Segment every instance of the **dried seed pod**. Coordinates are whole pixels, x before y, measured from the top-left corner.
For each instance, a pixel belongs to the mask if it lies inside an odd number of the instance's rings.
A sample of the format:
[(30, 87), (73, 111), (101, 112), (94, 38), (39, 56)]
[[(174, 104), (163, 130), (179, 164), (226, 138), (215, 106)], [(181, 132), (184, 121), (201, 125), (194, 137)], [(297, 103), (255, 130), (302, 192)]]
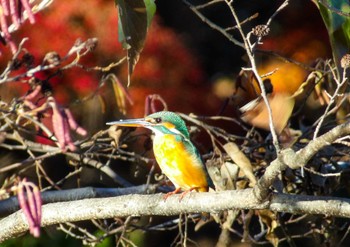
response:
[(75, 41), (74, 46), (74, 47), (78, 47), (82, 44), (82, 40), (79, 38)]
[(350, 54), (345, 54), (342, 58), (340, 62), (341, 66), (341, 67), (345, 69), (350, 67)]
[(26, 178), (22, 179), (24, 180), (19, 181), (17, 188), (17, 196), (20, 207), (27, 220), (29, 227), (30, 233), (35, 237), (40, 237), (40, 231), (42, 212), (42, 203), (41, 194), (38, 187), (32, 182), (28, 182)]
[(270, 28), (266, 25), (258, 25), (252, 29), (253, 34), (259, 37), (263, 37), (268, 35), (270, 31)]
[(80, 126), (78, 125), (73, 116), (73, 115), (69, 109), (64, 109), (64, 111), (66, 115), (68, 123), (70, 128), (76, 132), (78, 134), (82, 136), (83, 136), (87, 135), (87, 131)]
[(46, 62), (51, 65), (58, 66), (60, 64), (61, 60), (61, 59), (58, 53), (54, 51), (52, 52), (50, 52), (46, 54), (44, 58), (44, 62)]
[(98, 43), (98, 39), (96, 38), (91, 38), (87, 40), (86, 43), (86, 49), (90, 51), (92, 51), (96, 48)]

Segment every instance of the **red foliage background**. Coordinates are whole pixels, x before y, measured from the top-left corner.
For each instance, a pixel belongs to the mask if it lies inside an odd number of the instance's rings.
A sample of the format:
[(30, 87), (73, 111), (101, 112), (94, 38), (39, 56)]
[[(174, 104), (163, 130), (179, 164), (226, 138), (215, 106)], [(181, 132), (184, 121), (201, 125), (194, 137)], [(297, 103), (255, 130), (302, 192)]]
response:
[[(171, 30), (161, 25), (161, 19), (155, 18), (149, 31), (145, 46), (132, 78), (131, 86), (128, 90), (135, 104), (129, 107), (128, 116), (139, 117), (144, 115), (145, 97), (150, 94), (160, 94), (165, 100), (172, 111), (194, 112), (203, 114), (213, 112), (218, 106), (219, 100), (212, 94), (207, 82), (205, 74), (194, 56), (181, 39)], [(69, 50), (78, 38), (83, 41), (89, 38), (98, 37), (98, 48), (91, 54), (83, 58), (81, 63), (88, 67), (99, 66), (106, 66), (110, 63), (117, 61), (126, 54), (118, 40), (117, 10), (113, 1), (91, 0), (83, 1), (73, 0), (71, 1), (56, 1), (46, 10), (36, 15), (36, 24), (31, 26), (28, 22), (22, 26), (20, 31), (13, 36), (16, 41), (20, 41), (22, 37), (29, 37), (29, 41), (25, 44), (25, 48), (34, 56), (37, 64), (41, 62), (47, 52), (56, 51), (62, 58)], [(79, 68), (74, 68), (50, 79), (56, 100), (63, 104), (68, 104), (77, 99), (88, 95), (96, 89), (102, 74), (87, 72)], [(123, 84), (126, 86), (127, 78), (126, 63), (112, 70)], [(44, 79), (47, 74), (37, 74), (39, 78)]]
[[(168, 104), (169, 110), (214, 115), (218, 112), (222, 103), (210, 84), (208, 76), (202, 68), (196, 56), (186, 45), (183, 39), (172, 30), (162, 25), (162, 20), (156, 16), (148, 33), (145, 46), (133, 75), (131, 85), (128, 91), (133, 100), (134, 104), (128, 106), (128, 117), (142, 117), (145, 113), (145, 98), (151, 94), (160, 94)], [(94, 37), (98, 38), (99, 44), (94, 52), (83, 58), (81, 62), (87, 67), (100, 66), (105, 66), (122, 58), (126, 54), (118, 40), (117, 10), (113, 1), (99, 0), (87, 0), (83, 3), (78, 0), (70, 1), (56, 1), (46, 10), (36, 15), (37, 24), (33, 25), (26, 23), (13, 37), (18, 43), (22, 37), (29, 37), (29, 41), (25, 44), (25, 48), (34, 55), (37, 65), (41, 62), (46, 53), (54, 50), (63, 57), (78, 39), (84, 40)], [(291, 28), (284, 28), (288, 32), (273, 33), (265, 39), (262, 48), (276, 51), (302, 62), (311, 63), (316, 57), (325, 57), (327, 53), (324, 42), (319, 40), (325, 40), (325, 29), (322, 27), (315, 31), (314, 23), (302, 26), (295, 24), (287, 23)], [(67, 105), (88, 95), (96, 89), (103, 73), (88, 72), (79, 68), (74, 68), (49, 79), (53, 88), (55, 97), (61, 104)], [(261, 73), (267, 73), (279, 66), (279, 70), (271, 77), (275, 91), (295, 91), (307, 75), (306, 71), (297, 66), (274, 60), (261, 62), (260, 69)], [(121, 82), (126, 86), (127, 78), (126, 63), (110, 71), (116, 74)], [(226, 92), (226, 97), (231, 96), (233, 89), (233, 76), (229, 80), (231, 84), (223, 84), (221, 91)], [(108, 99), (105, 104), (100, 106), (100, 111), (117, 111)], [(323, 33), (319, 36), (310, 35), (310, 30)], [(48, 74), (38, 74), (39, 78), (45, 79)], [(214, 80), (215, 85), (221, 80)], [(234, 60), (242, 60), (235, 56)], [(231, 71), (237, 71), (236, 67)], [(215, 90), (222, 84), (218, 84)], [(286, 16), (290, 17), (290, 13)]]

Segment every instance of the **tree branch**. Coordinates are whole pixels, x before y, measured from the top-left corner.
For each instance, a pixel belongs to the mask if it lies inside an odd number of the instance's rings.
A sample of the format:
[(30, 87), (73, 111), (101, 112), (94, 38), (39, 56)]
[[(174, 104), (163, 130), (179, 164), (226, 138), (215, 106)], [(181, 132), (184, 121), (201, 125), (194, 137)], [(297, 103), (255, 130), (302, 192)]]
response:
[(330, 145), (339, 138), (350, 134), (350, 121), (345, 123), (333, 128), (333, 129), (311, 141), (303, 148), (297, 152), (296, 152), (291, 149), (286, 149), (281, 152), (277, 159), (276, 159), (267, 167), (265, 172), (263, 176), (258, 180), (258, 182), (254, 188), (254, 193), (257, 198), (261, 201), (265, 200), (268, 196), (270, 192), (270, 188), (273, 183), (277, 177), (280, 173), (288, 168), (295, 169), (299, 168), (304, 167), (313, 156), (319, 151), (326, 146)]
[[(148, 195), (128, 195), (109, 198), (89, 199), (67, 202), (50, 203), (43, 206), (42, 223), (42, 227), (59, 223), (70, 222), (74, 222), (86, 220), (133, 216), (156, 215), (163, 216), (178, 215), (182, 213), (196, 213), (205, 212), (216, 213), (224, 210), (237, 209), (269, 209), (274, 211), (285, 212), (296, 214), (302, 213), (307, 214), (323, 214), (332, 215), (338, 217), (346, 217), (350, 218), (350, 200), (341, 198), (331, 197), (320, 197), (301, 195), (273, 194), (270, 202), (260, 203), (255, 197), (252, 189), (247, 189), (243, 190), (235, 190), (218, 192), (200, 193), (191, 193), (187, 195), (180, 201), (180, 195), (174, 195), (170, 197), (165, 201), (162, 194)], [(0, 238), (0, 242), (16, 237), (29, 229), (28, 225), (21, 210), (17, 212), (1, 220)]]
[[(89, 187), (73, 189), (54, 191), (46, 191), (41, 193), (41, 196), (43, 204), (54, 203), (54, 202), (73, 201), (91, 198), (114, 197), (124, 195), (134, 194), (138, 194), (155, 193), (157, 185), (148, 185), (144, 184), (144, 185), (130, 187), (124, 188), (99, 188)], [(14, 196), (7, 199), (0, 201), (0, 217), (4, 217), (20, 209), (17, 197)]]

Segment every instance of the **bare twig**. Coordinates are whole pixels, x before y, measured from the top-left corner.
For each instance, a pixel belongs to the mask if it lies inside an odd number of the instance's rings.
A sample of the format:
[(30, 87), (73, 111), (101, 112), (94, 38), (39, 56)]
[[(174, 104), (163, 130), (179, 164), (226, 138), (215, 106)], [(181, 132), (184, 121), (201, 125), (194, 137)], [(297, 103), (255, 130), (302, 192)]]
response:
[(186, 0), (183, 0), (183, 1), (198, 17), (204, 22), (212, 28), (218, 31), (223, 34), (226, 38), (236, 45), (241, 47), (244, 48), (244, 44), (236, 39), (222, 28), (207, 18), (198, 10), (196, 6), (192, 5), (191, 3)]
[(335, 68), (331, 68), (331, 72), (335, 81), (337, 86), (333, 94), (330, 98), (330, 101), (326, 108), (324, 113), (321, 117), (317, 124), (314, 134), (313, 138), (314, 140), (317, 136), (324, 121), (330, 110), (331, 106), (333, 106), (333, 105), (337, 98), (341, 96), (340, 94), (341, 90), (343, 90), (345, 84), (348, 80), (348, 78), (346, 76), (346, 69), (343, 70), (342, 78), (337, 78), (336, 71), (335, 73)]

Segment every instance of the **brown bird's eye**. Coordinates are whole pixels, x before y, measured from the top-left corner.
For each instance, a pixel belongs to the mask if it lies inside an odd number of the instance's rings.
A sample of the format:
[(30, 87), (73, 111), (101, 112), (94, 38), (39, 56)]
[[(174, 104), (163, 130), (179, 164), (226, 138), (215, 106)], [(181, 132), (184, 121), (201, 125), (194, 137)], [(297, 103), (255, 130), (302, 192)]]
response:
[(154, 118), (154, 121), (157, 123), (161, 123), (162, 121), (162, 119), (160, 118)]

